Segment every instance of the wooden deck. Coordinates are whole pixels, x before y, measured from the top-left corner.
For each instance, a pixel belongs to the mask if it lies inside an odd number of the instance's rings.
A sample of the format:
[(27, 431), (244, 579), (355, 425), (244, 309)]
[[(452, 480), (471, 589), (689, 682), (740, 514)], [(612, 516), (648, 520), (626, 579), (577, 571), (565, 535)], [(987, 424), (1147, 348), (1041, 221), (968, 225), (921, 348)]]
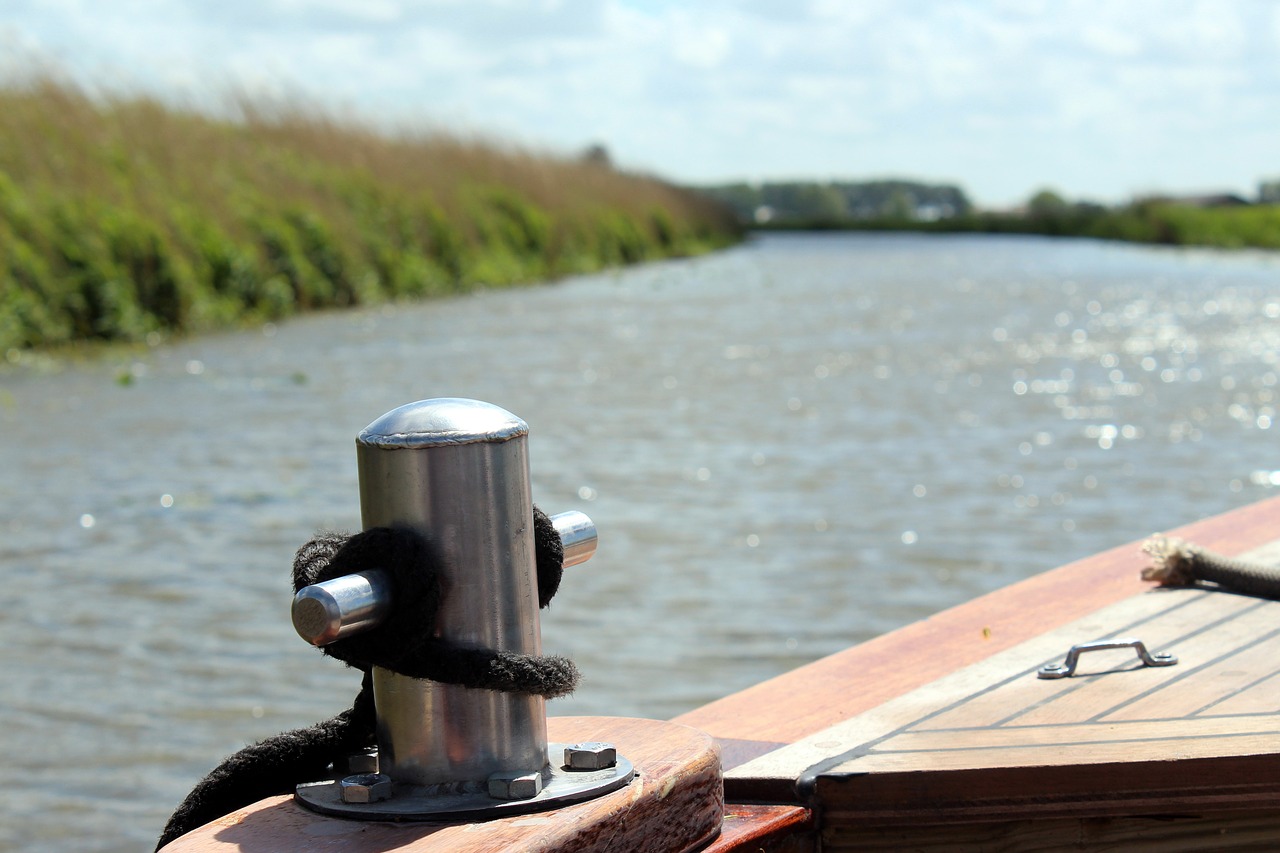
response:
[[(1147, 560), (1136, 541), (1028, 579), (835, 654), (677, 717), (672, 720), (707, 732), (720, 741), (724, 766), (731, 768), (869, 710), (910, 691), (1122, 599), (1153, 589), (1138, 577)], [(1280, 497), (1166, 532), (1228, 555), (1244, 553), (1280, 538)], [(730, 794), (750, 802), (755, 790), (734, 783)]]
[[(728, 801), (789, 803), (818, 813), (824, 848), (1049, 849), (1068, 844), (1115, 847), (1184, 844), (1243, 849), (1280, 844), (1280, 820), (1264, 821), (1260, 809), (1280, 797), (1280, 603), (1203, 589), (1161, 590), (1137, 580), (1146, 559), (1134, 543), (1026, 581), (677, 718), (723, 739)], [(1174, 532), (1205, 547), (1280, 564), (1280, 502), (1272, 500)], [(1060, 660), (1077, 643), (1127, 635), (1180, 657), (1177, 666), (1144, 668), (1132, 650), (1088, 653), (1073, 678), (1046, 681), (1035, 674), (1043, 664)]]

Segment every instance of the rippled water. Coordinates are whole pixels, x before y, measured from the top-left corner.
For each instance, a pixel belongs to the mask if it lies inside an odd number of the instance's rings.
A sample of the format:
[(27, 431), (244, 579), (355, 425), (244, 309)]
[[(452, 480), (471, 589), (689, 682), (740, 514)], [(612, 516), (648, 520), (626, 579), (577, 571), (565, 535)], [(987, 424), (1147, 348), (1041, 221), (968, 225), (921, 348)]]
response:
[(548, 511), (583, 508), (602, 531), (599, 555), (571, 573), (543, 623), (546, 649), (576, 658), (586, 677), (577, 696), (551, 703), (550, 712), (668, 717), (787, 669), (1049, 567), (1266, 496), (1280, 486), (1276, 389), (1280, 340), (1280, 257), (1019, 238), (796, 234), (763, 239), (717, 256), (448, 301), (332, 314), (77, 365), (40, 363), (0, 369), (0, 565), (11, 607), (0, 625), (0, 742), (11, 776), (0, 804), (0, 847), (60, 851), (149, 849), (168, 813), (202, 774), (243, 743), (329, 716), (348, 706), (359, 679), (298, 640), (287, 619), (291, 552), (317, 529), (359, 527), (353, 438), (363, 426), (396, 405), (433, 396), (474, 396), (506, 407), (529, 422), (535, 500)]

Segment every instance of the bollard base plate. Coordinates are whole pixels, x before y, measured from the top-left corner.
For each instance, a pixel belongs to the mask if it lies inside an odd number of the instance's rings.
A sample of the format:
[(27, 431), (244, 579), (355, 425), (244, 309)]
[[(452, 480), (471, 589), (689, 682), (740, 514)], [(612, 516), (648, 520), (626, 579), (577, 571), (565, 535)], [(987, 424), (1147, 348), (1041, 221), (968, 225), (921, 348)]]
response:
[[(335, 780), (299, 784), (295, 791), (295, 800), (307, 808), (326, 815), (364, 820), (443, 821), (458, 819), (474, 820), (544, 811), (602, 796), (625, 786), (635, 777), (634, 765), (620, 754), (615, 766), (597, 770), (570, 770), (552, 763), (543, 768), (543, 789), (533, 798), (514, 800), (498, 800), (489, 795), (487, 780), (439, 784), (426, 786), (395, 784), (390, 799), (369, 803), (348, 803), (343, 800), (339, 782)], [(548, 744), (548, 753), (553, 756), (561, 756), (566, 744)]]

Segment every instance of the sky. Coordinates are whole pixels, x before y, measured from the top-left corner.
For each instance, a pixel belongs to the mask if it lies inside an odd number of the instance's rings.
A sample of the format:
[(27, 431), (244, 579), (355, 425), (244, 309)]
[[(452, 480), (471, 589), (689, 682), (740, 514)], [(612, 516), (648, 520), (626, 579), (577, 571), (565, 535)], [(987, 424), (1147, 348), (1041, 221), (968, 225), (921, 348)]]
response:
[(743, 180), (853, 180), (899, 177), (959, 184), (977, 204), (999, 207), (1020, 203), (1043, 187), (1072, 199), (1121, 202), (1137, 194), (1231, 191), (1253, 199), (1259, 180), (1280, 178), (1280, 2), (1272, 0), (582, 0), (0, 0), (0, 76), (52, 64), (89, 86), (129, 89), (198, 104), (227, 91), (306, 100), (360, 120), (475, 134), (567, 156), (602, 143), (618, 166), (693, 185)]

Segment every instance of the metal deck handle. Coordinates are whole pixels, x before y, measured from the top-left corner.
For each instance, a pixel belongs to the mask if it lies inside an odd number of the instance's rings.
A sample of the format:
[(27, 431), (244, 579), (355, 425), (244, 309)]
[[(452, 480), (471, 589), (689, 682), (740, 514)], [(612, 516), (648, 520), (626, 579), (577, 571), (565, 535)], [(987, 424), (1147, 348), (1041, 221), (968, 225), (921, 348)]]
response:
[(1168, 653), (1150, 654), (1142, 641), (1134, 638), (1112, 638), (1074, 645), (1067, 654), (1063, 664), (1046, 664), (1037, 671), (1038, 678), (1053, 679), (1069, 677), (1075, 673), (1080, 655), (1086, 652), (1112, 649), (1133, 648), (1144, 665), (1149, 667), (1168, 666), (1178, 663), (1177, 657)]

